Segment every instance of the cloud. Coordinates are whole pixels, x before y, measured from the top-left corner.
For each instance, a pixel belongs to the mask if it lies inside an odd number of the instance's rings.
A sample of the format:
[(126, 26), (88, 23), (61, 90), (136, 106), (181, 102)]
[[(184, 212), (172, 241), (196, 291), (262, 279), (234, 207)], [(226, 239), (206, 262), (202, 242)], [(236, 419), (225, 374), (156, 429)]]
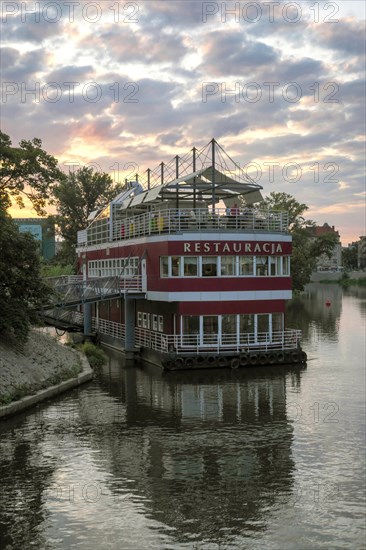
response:
[(320, 46), (336, 53), (337, 52), (348, 55), (356, 55), (361, 56), (365, 54), (365, 26), (363, 22), (342, 19), (338, 23), (330, 24), (324, 23), (313, 26), (312, 36), (318, 46)]
[(276, 62), (278, 58), (278, 53), (271, 47), (262, 42), (250, 40), (247, 40), (241, 32), (224, 31), (212, 32), (205, 36), (205, 42), (203, 46), (203, 62), (199, 68), (203, 73), (215, 76), (246, 75), (248, 70), (252, 72), (258, 67)]
[(0, 51), (1, 55), (1, 74), (3, 82), (10, 81), (18, 83), (26, 82), (37, 75), (37, 73), (41, 72), (47, 64), (47, 52), (40, 49), (35, 49), (21, 53), (17, 48), (11, 47), (2, 47)]

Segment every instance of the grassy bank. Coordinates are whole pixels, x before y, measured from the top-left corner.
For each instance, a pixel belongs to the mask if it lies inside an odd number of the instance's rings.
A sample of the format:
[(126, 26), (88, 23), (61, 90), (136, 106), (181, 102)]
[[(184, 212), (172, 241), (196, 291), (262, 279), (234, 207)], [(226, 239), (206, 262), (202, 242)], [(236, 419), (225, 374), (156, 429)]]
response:
[(41, 390), (75, 377), (83, 370), (79, 355), (73, 350), (58, 343), (56, 339), (38, 330), (31, 330), (28, 340), (23, 346), (13, 346), (8, 343), (0, 342), (0, 405), (6, 405), (27, 396), (32, 395)]
[(344, 288), (348, 288), (352, 286), (366, 286), (366, 277), (358, 278), (359, 279), (354, 279), (350, 277), (346, 274), (343, 274), (341, 278), (337, 280), (327, 279), (323, 279), (319, 281), (322, 284), (337, 284), (343, 287)]

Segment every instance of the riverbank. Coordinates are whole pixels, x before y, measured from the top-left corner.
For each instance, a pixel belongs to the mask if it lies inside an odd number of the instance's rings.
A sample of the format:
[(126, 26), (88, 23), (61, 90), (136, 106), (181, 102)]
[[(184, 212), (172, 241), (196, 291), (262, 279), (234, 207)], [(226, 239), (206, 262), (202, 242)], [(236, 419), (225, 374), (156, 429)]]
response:
[(364, 271), (337, 272), (325, 271), (320, 271), (312, 273), (311, 278), (311, 282), (321, 282), (332, 283), (337, 282), (345, 278), (352, 281), (353, 284), (360, 284), (356, 281), (361, 281), (366, 279), (366, 272)]
[(26, 343), (23, 348), (15, 349), (0, 342), (0, 417), (17, 412), (52, 396), (77, 386), (81, 383), (92, 379), (93, 373), (86, 358), (79, 352), (61, 344), (53, 337), (43, 332), (36, 330), (32, 330)]

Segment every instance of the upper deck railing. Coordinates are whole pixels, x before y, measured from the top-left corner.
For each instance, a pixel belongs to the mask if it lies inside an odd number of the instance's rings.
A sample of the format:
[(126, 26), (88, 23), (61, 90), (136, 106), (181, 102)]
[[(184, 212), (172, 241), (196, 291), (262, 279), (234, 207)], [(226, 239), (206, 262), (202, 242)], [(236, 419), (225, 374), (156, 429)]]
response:
[(240, 209), (228, 211), (224, 209), (216, 209), (214, 214), (207, 209), (166, 209), (152, 211), (137, 215), (128, 214), (128, 210), (116, 213), (112, 221), (108, 218), (96, 220), (85, 230), (78, 232), (78, 243), (79, 247), (160, 234), (172, 234), (184, 232), (230, 232), (241, 231), (278, 232), (283, 233), (288, 231), (288, 213), (283, 211), (247, 209)]

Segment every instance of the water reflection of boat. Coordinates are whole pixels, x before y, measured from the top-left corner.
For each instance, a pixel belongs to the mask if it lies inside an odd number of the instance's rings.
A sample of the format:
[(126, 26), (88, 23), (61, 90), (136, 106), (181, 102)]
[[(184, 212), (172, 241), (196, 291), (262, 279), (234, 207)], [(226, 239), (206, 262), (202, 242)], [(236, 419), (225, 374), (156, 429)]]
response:
[(294, 462), (292, 456), (293, 428), (286, 415), (286, 387), (289, 377), (295, 374), (300, 379), (301, 371), (275, 368), (265, 374), (259, 369), (233, 371), (229, 369), (199, 373), (157, 373), (155, 369), (121, 369), (119, 365), (101, 377), (102, 384), (110, 388), (111, 395), (122, 401), (128, 431), (117, 438), (106, 430), (100, 434), (103, 450), (109, 445), (105, 441), (110, 439), (109, 467), (113, 475), (110, 482), (112, 491), (121, 490), (113, 486), (114, 480), (129, 479), (129, 489), (143, 496), (148, 515), (166, 526), (178, 542), (187, 544), (198, 535), (209, 542), (227, 542), (226, 535), (238, 538), (243, 531), (266, 529), (266, 510), (278, 500), (292, 498)]

